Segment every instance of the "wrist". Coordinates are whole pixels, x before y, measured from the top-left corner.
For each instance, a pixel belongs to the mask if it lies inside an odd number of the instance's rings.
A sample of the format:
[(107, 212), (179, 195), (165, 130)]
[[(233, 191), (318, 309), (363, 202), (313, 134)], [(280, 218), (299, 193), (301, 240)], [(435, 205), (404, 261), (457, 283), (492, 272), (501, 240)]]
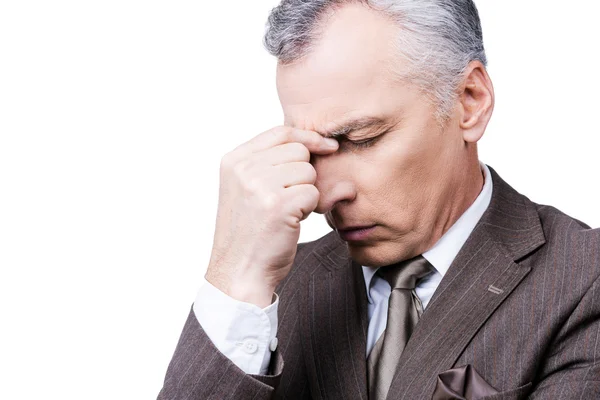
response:
[(212, 285), (228, 296), (236, 300), (256, 305), (261, 308), (265, 308), (273, 303), (274, 299), (275, 286), (269, 285), (266, 279), (262, 279), (254, 277), (250, 277), (240, 274), (234, 279), (216, 276), (207, 271), (205, 278)]
[(274, 300), (274, 288), (266, 287), (256, 284), (251, 284), (247, 282), (236, 283), (238, 282), (232, 284), (226, 294), (239, 301), (254, 304), (263, 309), (272, 304)]

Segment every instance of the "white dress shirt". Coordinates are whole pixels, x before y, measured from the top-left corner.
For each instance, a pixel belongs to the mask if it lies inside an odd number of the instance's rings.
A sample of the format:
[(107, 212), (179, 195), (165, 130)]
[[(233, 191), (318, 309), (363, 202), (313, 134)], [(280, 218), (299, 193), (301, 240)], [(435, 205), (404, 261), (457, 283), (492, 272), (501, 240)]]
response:
[[(272, 304), (263, 309), (253, 304), (238, 301), (228, 296), (204, 280), (196, 298), (193, 309), (197, 319), (209, 338), (220, 351), (246, 373), (253, 374), (267, 374), (271, 353), (277, 346), (277, 311), (279, 300), (276, 294)], [(439, 284), (456, 256), (490, 203), (493, 188), (489, 168), (480, 162), (485, 178), (483, 189), (473, 203), (431, 249), (422, 254), (434, 267), (435, 272), (420, 280), (415, 290), (425, 309)], [(362, 266), (367, 293), (369, 319), (366, 354), (367, 356), (386, 327), (388, 304), (391, 288), (387, 281), (376, 275), (377, 268)]]

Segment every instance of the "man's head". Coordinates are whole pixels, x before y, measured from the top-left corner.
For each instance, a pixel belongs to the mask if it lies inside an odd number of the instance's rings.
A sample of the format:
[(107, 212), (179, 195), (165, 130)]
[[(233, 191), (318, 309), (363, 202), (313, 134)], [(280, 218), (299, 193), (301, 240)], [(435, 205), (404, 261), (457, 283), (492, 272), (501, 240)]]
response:
[(384, 265), (422, 253), (431, 247), (473, 201), (481, 189), (482, 179), (478, 164), (476, 143), (482, 136), (493, 109), (493, 89), (485, 68), (485, 56), (477, 11), (472, 1), (425, 0), (367, 1), (284, 0), (271, 14), (265, 39), (266, 46), (278, 59), (277, 86), (287, 125), (340, 137), (340, 150), (331, 156), (313, 156), (312, 161), (318, 176), (316, 185), (321, 194), (316, 212), (325, 213), (329, 225), (338, 229), (354, 226), (377, 226), (366, 240), (348, 242), (352, 257), (361, 264), (375, 266)]

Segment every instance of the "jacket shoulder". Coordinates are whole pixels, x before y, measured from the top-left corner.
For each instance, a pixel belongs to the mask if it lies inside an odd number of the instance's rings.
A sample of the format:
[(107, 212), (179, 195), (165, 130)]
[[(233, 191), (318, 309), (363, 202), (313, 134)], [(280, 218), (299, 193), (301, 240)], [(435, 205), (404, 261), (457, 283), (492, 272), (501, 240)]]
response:
[(537, 209), (546, 242), (541, 250), (546, 264), (550, 261), (554, 268), (562, 265), (564, 269), (568, 269), (571, 273), (579, 271), (589, 279), (585, 279), (590, 283), (600, 276), (600, 229), (593, 229), (584, 222), (572, 217), (552, 206), (535, 204)]
[(537, 206), (536, 207), (545, 236), (548, 245), (557, 244), (556, 241), (568, 239), (580, 243), (579, 249), (582, 250), (589, 248), (598, 250), (596, 241), (600, 240), (600, 229), (593, 229), (587, 224), (577, 219), (572, 217), (552, 206), (533, 203)]

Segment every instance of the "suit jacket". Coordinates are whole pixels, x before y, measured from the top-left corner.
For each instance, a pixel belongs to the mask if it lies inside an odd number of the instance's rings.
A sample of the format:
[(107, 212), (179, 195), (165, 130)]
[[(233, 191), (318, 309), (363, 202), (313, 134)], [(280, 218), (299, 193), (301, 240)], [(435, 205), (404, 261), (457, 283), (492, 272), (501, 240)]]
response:
[[(484, 399), (600, 399), (600, 230), (591, 228), (552, 207), (536, 204), (514, 190), (490, 167), (493, 183), (491, 203), (446, 273), (415, 329), (400, 359), (387, 400), (431, 399), (440, 373), (456, 367), (470, 365), (488, 383), (499, 392)], [(334, 231), (315, 241), (299, 244), (293, 268), (276, 290), (280, 297), (278, 338), (280, 343), (272, 356), (269, 375), (247, 375), (219, 352), (208, 338), (191, 310), (178, 343), (158, 399), (254, 399), (367, 399), (366, 357), (367, 319), (367, 298), (361, 267), (349, 257), (346, 244)]]

